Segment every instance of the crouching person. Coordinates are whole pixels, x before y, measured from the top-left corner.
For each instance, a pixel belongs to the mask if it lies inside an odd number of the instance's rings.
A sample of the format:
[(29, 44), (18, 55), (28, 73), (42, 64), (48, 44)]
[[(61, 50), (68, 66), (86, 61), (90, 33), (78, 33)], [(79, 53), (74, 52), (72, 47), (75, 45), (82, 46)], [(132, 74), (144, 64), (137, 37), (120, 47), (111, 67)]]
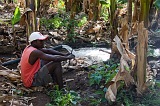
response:
[(73, 59), (75, 56), (71, 54), (58, 52), (59, 51), (44, 48), (44, 42), (47, 38), (48, 37), (43, 35), (39, 32), (33, 32), (29, 37), (29, 43), (30, 43), (23, 51), (20, 63), (21, 71), (21, 75), (22, 81), (25, 87), (40, 86), (44, 86), (53, 81), (59, 86), (59, 90), (63, 88), (63, 84), (62, 71), (61, 61), (64, 61), (68, 59)]

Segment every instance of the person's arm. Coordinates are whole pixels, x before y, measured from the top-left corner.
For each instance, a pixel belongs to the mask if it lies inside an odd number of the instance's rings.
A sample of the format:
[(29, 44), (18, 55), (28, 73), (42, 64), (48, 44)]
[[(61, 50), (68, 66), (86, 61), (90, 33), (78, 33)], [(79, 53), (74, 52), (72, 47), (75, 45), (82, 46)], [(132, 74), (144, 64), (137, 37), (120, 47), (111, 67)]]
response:
[[(72, 59), (76, 57), (72, 54), (65, 56), (59, 55), (55, 55), (43, 53), (43, 52), (39, 50), (35, 50), (34, 52), (33, 50), (32, 57), (36, 57), (47, 61), (56, 61), (54, 62), (64, 61), (68, 59)], [(55, 51), (55, 53), (56, 53), (56, 52)]]
[(51, 49), (47, 49), (44, 48), (40, 50), (43, 51), (45, 53), (54, 55), (58, 55), (65, 56), (70, 54), (68, 53), (64, 53)]

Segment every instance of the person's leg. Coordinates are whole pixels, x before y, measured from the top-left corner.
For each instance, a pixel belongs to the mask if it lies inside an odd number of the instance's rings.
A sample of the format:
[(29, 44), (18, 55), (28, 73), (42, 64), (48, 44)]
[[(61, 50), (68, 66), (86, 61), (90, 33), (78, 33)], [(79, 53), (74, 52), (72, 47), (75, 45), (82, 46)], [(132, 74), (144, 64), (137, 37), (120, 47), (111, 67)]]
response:
[(54, 81), (59, 85), (59, 89), (62, 89), (63, 88), (63, 84), (62, 71), (62, 67), (60, 62), (50, 62), (46, 64), (47, 68), (48, 68), (49, 72), (53, 78)]
[(50, 84), (48, 83), (53, 83), (53, 80), (51, 74), (50, 74), (48, 69), (46, 65), (45, 65), (39, 69), (38, 72), (36, 72), (33, 79), (32, 86), (44, 86)]

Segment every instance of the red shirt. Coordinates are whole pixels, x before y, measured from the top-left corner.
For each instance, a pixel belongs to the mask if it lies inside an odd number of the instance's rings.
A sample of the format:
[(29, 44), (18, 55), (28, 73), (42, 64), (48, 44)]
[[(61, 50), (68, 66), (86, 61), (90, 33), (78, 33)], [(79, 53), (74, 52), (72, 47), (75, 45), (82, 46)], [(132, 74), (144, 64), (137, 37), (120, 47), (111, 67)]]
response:
[(21, 78), (25, 87), (31, 87), (33, 81), (34, 75), (40, 68), (40, 59), (38, 59), (32, 66), (29, 62), (29, 57), (32, 51), (37, 50), (37, 49), (31, 46), (27, 46), (24, 50), (22, 54), (21, 61), (20, 60), (21, 72)]

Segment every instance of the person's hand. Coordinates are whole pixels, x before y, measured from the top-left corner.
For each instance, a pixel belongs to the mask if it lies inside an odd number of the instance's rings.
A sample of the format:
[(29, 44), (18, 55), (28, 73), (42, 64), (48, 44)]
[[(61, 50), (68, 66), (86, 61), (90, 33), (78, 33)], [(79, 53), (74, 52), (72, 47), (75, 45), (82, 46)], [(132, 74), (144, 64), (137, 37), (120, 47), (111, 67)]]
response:
[(63, 53), (63, 56), (67, 56), (71, 54), (72, 53)]
[(71, 59), (75, 58), (75, 55), (71, 54), (67, 56), (69, 58), (67, 59)]

